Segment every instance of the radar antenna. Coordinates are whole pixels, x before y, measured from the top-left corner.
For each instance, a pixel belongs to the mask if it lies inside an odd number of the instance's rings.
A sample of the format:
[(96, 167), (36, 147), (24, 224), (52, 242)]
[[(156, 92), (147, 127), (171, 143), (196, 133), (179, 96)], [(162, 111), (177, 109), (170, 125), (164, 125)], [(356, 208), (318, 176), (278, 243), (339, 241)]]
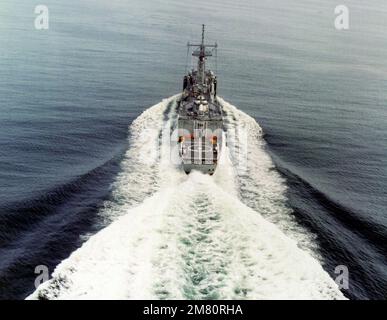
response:
[[(201, 44), (193, 44), (189, 43), (187, 44), (188, 48), (188, 49), (192, 47), (197, 48), (197, 50), (193, 51), (192, 56), (197, 57), (198, 59), (198, 72), (199, 78), (198, 76), (199, 83), (203, 84), (205, 77), (205, 61), (207, 57), (209, 57), (213, 56), (213, 51), (215, 50), (217, 57), (217, 43), (213, 44), (205, 44), (205, 26), (203, 23), (202, 28), (202, 39)], [(207, 48), (213, 49), (211, 50), (207, 50)]]

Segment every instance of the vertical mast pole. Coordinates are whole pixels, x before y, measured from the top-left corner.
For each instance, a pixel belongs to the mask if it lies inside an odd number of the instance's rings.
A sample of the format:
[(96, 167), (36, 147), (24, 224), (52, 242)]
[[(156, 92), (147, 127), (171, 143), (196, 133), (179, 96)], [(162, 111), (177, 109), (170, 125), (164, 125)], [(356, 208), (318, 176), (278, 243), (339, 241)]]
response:
[(205, 30), (205, 26), (203, 23), (202, 28), (202, 40), (201, 44), (200, 53), (198, 64), (198, 70), (200, 78), (199, 77), (201, 84), (204, 84), (204, 80), (205, 64), (205, 49), (204, 38)]
[(202, 47), (204, 47), (204, 36), (205, 30), (205, 26), (203, 23), (202, 28)]

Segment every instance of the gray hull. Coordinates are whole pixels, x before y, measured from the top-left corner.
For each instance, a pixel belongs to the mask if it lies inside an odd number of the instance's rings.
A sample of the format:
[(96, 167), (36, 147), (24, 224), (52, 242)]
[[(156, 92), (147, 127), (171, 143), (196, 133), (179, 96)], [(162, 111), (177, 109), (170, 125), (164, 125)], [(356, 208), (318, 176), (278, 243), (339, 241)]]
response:
[(183, 168), (186, 173), (190, 173), (193, 169), (207, 174), (212, 174), (214, 173), (218, 163), (222, 149), (222, 119), (220, 118), (213, 119), (187, 118), (183, 116), (179, 116), (178, 120), (179, 150), (182, 161)]
[(190, 173), (193, 169), (211, 175), (215, 172), (222, 150), (222, 139), (223, 128), (222, 111), (220, 106), (216, 100), (208, 104), (208, 112), (204, 113), (198, 113), (190, 114), (190, 110), (194, 108), (192, 101), (182, 100), (179, 104), (178, 118), (179, 152), (182, 160), (182, 164), (185, 172)]
[(183, 168), (186, 174), (190, 174), (193, 171), (197, 171), (207, 174), (213, 175), (215, 172), (217, 166), (216, 164), (210, 165), (203, 165), (187, 164), (183, 164)]

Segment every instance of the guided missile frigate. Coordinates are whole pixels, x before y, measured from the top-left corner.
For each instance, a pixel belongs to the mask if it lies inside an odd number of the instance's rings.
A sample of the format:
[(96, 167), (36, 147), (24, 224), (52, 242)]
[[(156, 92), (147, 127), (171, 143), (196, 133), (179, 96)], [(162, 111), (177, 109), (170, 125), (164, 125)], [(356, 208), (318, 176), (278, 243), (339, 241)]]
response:
[(177, 106), (178, 124), (178, 134), (179, 154), (182, 160), (182, 164), (184, 171), (188, 174), (193, 170), (212, 175), (215, 171), (219, 160), (222, 146), (222, 137), (223, 127), (222, 108), (217, 99), (217, 78), (213, 71), (206, 69), (206, 62), (207, 58), (217, 54), (217, 43), (210, 45), (205, 43), (204, 35), (205, 31), (205, 27), (203, 24), (201, 44), (192, 44), (188, 43), (188, 54), (192, 51), (192, 56), (197, 59), (197, 69), (193, 69), (184, 76), (183, 85), (183, 91)]

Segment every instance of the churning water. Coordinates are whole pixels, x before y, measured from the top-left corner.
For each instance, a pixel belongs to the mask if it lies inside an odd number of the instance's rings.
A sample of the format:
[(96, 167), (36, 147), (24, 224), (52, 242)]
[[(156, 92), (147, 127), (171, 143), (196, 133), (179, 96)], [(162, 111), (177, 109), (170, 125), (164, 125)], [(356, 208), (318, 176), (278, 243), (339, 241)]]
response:
[[(194, 172), (188, 176), (178, 166), (174, 166), (171, 161), (170, 135), (163, 136), (176, 120), (176, 98), (172, 98), (150, 108), (132, 123), (130, 137), (130, 147), (122, 163), (122, 170), (114, 187), (114, 197), (100, 213), (107, 217), (122, 217), (92, 237), (57, 268), (52, 280), (43, 284), (32, 297), (41, 299), (60, 298), (163, 299), (203, 299), (342, 298), (341, 292), (316, 259), (298, 247), (295, 240), (299, 240), (306, 251), (314, 248), (313, 239), (291, 219), (292, 214), (286, 205), (284, 181), (274, 169), (274, 165), (265, 151), (261, 128), (252, 118), (223, 101), (228, 139), (219, 167), (213, 177)], [(247, 149), (247, 166), (240, 172), (240, 153)], [(278, 221), (279, 228), (266, 220)], [(248, 134), (247, 138), (239, 133), (244, 131)]]

